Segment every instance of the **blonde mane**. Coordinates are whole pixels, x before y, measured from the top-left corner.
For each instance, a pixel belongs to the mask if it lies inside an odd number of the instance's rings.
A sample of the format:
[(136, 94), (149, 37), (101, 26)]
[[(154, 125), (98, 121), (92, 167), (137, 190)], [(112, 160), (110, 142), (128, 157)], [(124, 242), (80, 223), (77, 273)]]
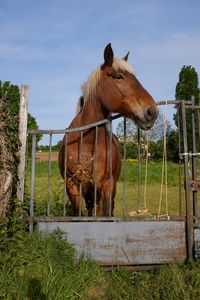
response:
[[(82, 91), (84, 99), (84, 102), (83, 107), (84, 107), (95, 98), (95, 95), (97, 91), (97, 88), (100, 82), (101, 76), (101, 68), (100, 66), (90, 74), (87, 80), (82, 86)], [(122, 59), (115, 58), (114, 57), (112, 66), (115, 71), (118, 71), (120, 68), (122, 71), (126, 71), (130, 73), (134, 73), (133, 68), (126, 61)], [(77, 110), (78, 113), (80, 110), (80, 106)]]

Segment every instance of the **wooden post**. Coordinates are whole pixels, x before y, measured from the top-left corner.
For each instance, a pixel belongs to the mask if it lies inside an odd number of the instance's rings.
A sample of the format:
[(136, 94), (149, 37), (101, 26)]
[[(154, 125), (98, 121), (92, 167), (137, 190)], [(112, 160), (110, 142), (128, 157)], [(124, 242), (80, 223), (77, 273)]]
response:
[(19, 131), (20, 151), (19, 149), (20, 156), (20, 160), (18, 168), (18, 181), (17, 192), (17, 196), (20, 201), (23, 201), (24, 197), (24, 186), (25, 172), (26, 152), (27, 131), (28, 111), (28, 107), (29, 87), (26, 85), (22, 85), (20, 91), (20, 99), (19, 120)]

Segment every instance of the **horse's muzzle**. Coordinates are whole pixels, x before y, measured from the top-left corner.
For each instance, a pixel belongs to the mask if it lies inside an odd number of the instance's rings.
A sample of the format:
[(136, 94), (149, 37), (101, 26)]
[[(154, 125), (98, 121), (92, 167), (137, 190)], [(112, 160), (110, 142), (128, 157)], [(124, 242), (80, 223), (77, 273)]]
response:
[(141, 116), (135, 116), (135, 114), (133, 118), (132, 118), (135, 122), (138, 127), (144, 130), (148, 130), (152, 128), (157, 118), (158, 114), (158, 110), (156, 106), (154, 107), (149, 107), (141, 118)]
[(158, 115), (158, 111), (157, 108), (149, 107), (151, 108), (148, 108), (144, 116), (146, 120), (146, 121), (151, 123), (155, 121)]

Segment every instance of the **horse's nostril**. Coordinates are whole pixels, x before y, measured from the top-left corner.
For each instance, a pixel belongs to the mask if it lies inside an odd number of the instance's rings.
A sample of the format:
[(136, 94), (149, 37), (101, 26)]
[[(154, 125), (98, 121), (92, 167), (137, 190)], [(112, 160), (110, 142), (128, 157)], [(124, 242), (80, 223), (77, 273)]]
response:
[(146, 119), (149, 121), (153, 120), (156, 116), (157, 113), (155, 108), (148, 108), (146, 115)]

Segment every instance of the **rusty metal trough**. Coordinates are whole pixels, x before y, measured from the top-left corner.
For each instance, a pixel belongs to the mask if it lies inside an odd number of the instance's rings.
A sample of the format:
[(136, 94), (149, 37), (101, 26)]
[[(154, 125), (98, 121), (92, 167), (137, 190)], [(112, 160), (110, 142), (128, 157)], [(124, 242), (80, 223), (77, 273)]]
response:
[(102, 265), (111, 266), (117, 265), (134, 266), (154, 265), (167, 263), (186, 259), (187, 255), (185, 229), (185, 221), (150, 221), (130, 222), (82, 222), (81, 224), (78, 222), (40, 222), (38, 224), (40, 231), (52, 232), (58, 228), (63, 232), (67, 241), (74, 245), (78, 257), (83, 255), (87, 258), (93, 259)]

